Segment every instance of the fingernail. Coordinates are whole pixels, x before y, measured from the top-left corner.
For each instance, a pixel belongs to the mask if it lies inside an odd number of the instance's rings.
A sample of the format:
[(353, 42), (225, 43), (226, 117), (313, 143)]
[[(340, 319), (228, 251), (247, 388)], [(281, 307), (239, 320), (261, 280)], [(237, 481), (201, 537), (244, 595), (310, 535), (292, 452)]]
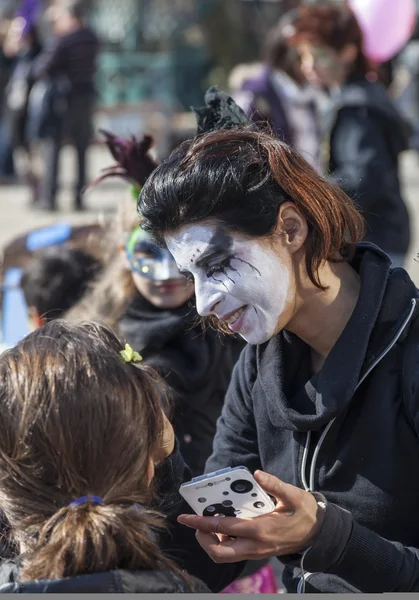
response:
[(193, 515), (189, 515), (185, 514), (184, 515), (180, 515), (177, 517), (177, 521), (180, 522), (188, 521), (190, 519), (188, 518), (192, 516)]

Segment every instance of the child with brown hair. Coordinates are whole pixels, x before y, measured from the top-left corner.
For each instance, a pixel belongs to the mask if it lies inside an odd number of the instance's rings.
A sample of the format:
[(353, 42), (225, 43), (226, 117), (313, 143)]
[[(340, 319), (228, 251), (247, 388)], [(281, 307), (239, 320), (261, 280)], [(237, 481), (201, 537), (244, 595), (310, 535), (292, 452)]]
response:
[(140, 365), (141, 356), (129, 347), (125, 348), (111, 330), (94, 323), (71, 324), (61, 320), (53, 320), (32, 333), (0, 357), (0, 404), (2, 415), (0, 426), (0, 503), (10, 529), (18, 560), (2, 562), (0, 576), (1, 592), (101, 592), (129, 592), (134, 593), (207, 591), (202, 583), (186, 576), (160, 550), (156, 533), (164, 526), (164, 516), (147, 508), (152, 500), (154, 469), (173, 448), (173, 431), (163, 412), (161, 402), (162, 389), (159, 377), (148, 367)]

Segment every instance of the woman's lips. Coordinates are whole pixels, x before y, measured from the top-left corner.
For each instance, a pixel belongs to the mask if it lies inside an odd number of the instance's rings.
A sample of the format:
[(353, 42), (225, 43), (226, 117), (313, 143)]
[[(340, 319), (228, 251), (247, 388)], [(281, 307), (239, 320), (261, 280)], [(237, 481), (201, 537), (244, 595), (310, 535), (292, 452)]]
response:
[(222, 320), (227, 323), (228, 326), (231, 331), (235, 332), (239, 331), (242, 325), (245, 313), (248, 307), (247, 305), (241, 307), (235, 311), (225, 316)]

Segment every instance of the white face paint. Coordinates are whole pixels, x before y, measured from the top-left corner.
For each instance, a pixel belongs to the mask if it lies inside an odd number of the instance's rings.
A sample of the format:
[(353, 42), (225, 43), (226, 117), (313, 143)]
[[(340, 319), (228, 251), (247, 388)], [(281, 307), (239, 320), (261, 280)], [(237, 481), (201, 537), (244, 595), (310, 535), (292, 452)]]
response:
[(248, 239), (237, 233), (230, 233), (220, 225), (188, 225), (166, 237), (167, 247), (175, 259), (181, 272), (192, 277), (195, 283), (196, 302), (198, 313), (203, 316), (214, 314), (220, 319), (227, 322), (230, 329), (239, 334), (250, 344), (260, 344), (266, 342), (276, 333), (279, 319), (285, 308), (288, 296), (290, 281), (288, 270), (273, 251), (265, 247), (256, 239)]

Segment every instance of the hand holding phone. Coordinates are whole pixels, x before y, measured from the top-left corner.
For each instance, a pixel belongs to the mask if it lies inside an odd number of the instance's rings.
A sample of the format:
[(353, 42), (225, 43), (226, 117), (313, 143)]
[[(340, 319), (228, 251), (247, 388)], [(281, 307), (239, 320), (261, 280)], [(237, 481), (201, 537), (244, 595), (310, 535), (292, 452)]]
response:
[(179, 492), (192, 509), (200, 516), (213, 516), (251, 518), (272, 512), (275, 508), (275, 504), (257, 482), (250, 471), (245, 467), (241, 466), (233, 468), (227, 468), (195, 478), (180, 487)]
[[(198, 486), (207, 479), (208, 483), (215, 483), (214, 477), (222, 477), (222, 483), (215, 487), (230, 493), (232, 484), (245, 500), (242, 504), (246, 510), (240, 514), (234, 514), (233, 517), (249, 517), (247, 518), (208, 518), (202, 514), (216, 514), (225, 516), (225, 510), (233, 507), (223, 506), (223, 512), (217, 512), (219, 493), (213, 495), (214, 486), (196, 488), (193, 495), (188, 502), (194, 509), (199, 498), (205, 498), (205, 502), (200, 503), (204, 508), (197, 508), (198, 514), (182, 514), (177, 517), (178, 522), (196, 531), (196, 537), (200, 545), (215, 562), (224, 563), (238, 562), (244, 560), (261, 560), (270, 557), (301, 553), (313, 545), (321, 529), (326, 510), (325, 503), (316, 499), (315, 495), (305, 490), (282, 481), (278, 477), (256, 470), (254, 477), (244, 474), (248, 470), (242, 471), (245, 480), (256, 483), (271, 502), (270, 497), (276, 498), (275, 508), (268, 513), (267, 505), (259, 507), (253, 506), (248, 513), (249, 497), (257, 503), (258, 498), (252, 498), (251, 494), (256, 492), (244, 490), (250, 483), (242, 483), (242, 475), (238, 478), (227, 469), (191, 482), (186, 487), (193, 485)], [(209, 497), (202, 495), (207, 489), (211, 490)], [(233, 501), (234, 513), (240, 508)], [(181, 490), (182, 496), (186, 499), (185, 490)], [(255, 516), (256, 511), (258, 518), (249, 518)], [(206, 504), (207, 500), (213, 504)]]

